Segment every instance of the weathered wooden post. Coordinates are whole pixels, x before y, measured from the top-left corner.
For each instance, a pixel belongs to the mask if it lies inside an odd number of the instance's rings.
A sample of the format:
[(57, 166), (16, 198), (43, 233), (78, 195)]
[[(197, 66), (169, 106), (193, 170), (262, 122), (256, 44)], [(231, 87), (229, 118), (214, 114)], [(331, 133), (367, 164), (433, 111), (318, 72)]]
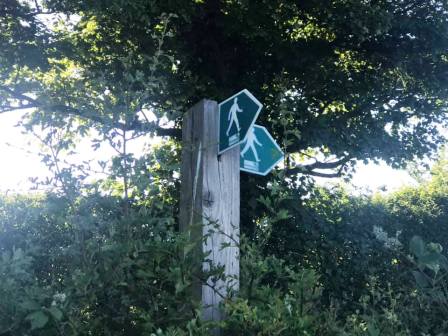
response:
[[(208, 257), (212, 265), (224, 267), (227, 281), (208, 279), (206, 284), (197, 283), (195, 290), (203, 305), (203, 319), (218, 321), (223, 318), (218, 305), (228, 295), (228, 288), (237, 291), (239, 287), (239, 246), (240, 190), (240, 150), (239, 146), (230, 149), (218, 156), (218, 121), (219, 115), (217, 102), (209, 100), (202, 100), (187, 112), (184, 118), (182, 135), (183, 139), (181, 179), (180, 226), (181, 231), (191, 231), (192, 239), (201, 241), (202, 237), (206, 237), (199, 248), (205, 253), (211, 252)], [(203, 263), (202, 269), (207, 271), (210, 263)]]
[[(207, 271), (212, 267), (220, 267), (224, 269), (225, 280), (213, 279), (209, 278), (197, 283), (194, 287), (198, 299), (202, 301), (204, 319), (218, 321), (223, 318), (218, 304), (229, 295), (229, 291), (239, 291), (239, 235), (240, 197), (240, 169), (253, 174), (265, 175), (284, 159), (281, 149), (265, 128), (254, 124), (263, 106), (248, 90), (244, 89), (219, 104), (210, 100), (203, 100), (188, 111), (184, 117), (181, 180), (180, 231), (191, 232), (192, 240), (200, 242), (197, 248), (198, 255), (207, 254), (207, 260), (202, 263), (202, 270)], [(242, 149), (240, 158), (240, 145)]]

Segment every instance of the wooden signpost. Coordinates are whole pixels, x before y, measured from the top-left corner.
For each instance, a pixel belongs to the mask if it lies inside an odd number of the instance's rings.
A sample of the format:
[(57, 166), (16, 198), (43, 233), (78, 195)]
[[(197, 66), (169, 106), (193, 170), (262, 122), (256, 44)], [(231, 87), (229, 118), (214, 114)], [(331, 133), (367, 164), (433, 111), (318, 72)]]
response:
[[(182, 231), (190, 230), (193, 240), (200, 241), (205, 237), (199, 249), (204, 253), (210, 253), (207, 258), (215, 266), (224, 266), (228, 280), (213, 282), (213, 279), (208, 279), (206, 284), (197, 284), (195, 289), (196, 293), (202, 301), (204, 319), (217, 321), (221, 319), (219, 304), (227, 295), (228, 289), (238, 291), (239, 263), (239, 246), (240, 192), (240, 151), (238, 146), (230, 149), (218, 157), (218, 103), (210, 100), (202, 100), (187, 112), (184, 118), (183, 131), (183, 144), (181, 174), (182, 178), (180, 214), (180, 226)], [(203, 269), (207, 271), (210, 264), (203, 262)]]
[[(220, 321), (223, 317), (218, 304), (232, 292), (237, 292), (239, 288), (240, 180), (240, 168), (248, 172), (266, 175), (284, 155), (265, 128), (258, 127), (263, 133), (254, 133), (254, 123), (262, 106), (249, 91), (244, 90), (219, 104), (210, 100), (202, 100), (189, 110), (184, 117), (182, 133), (183, 148), (182, 153), (180, 213), (180, 227), (181, 231), (190, 233), (192, 241), (198, 242), (197, 248), (198, 258), (206, 254), (206, 259), (202, 264), (202, 270), (206, 272), (212, 267), (220, 267), (224, 269), (225, 280), (209, 278), (196, 283), (193, 290), (202, 303), (204, 320)], [(251, 160), (255, 160), (261, 169), (247, 169), (244, 165)], [(240, 155), (241, 143), (243, 147)], [(255, 159), (250, 156), (255, 154)]]

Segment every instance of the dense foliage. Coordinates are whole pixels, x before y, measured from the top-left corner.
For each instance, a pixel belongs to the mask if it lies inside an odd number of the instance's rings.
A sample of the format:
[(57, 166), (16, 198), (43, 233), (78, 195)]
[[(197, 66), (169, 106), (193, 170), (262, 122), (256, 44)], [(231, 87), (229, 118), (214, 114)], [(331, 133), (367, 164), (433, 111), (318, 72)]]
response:
[[(39, 134), (41, 142), (50, 147), (43, 158), (50, 163), (72, 150), (78, 138), (91, 137), (95, 148), (106, 142), (118, 152), (114, 168), (121, 169), (121, 180), (124, 197), (129, 198), (132, 159), (127, 145), (131, 139), (155, 134), (179, 139), (183, 113), (201, 98), (221, 100), (243, 88), (248, 88), (265, 106), (258, 122), (269, 129), (286, 153), (284, 176), (294, 197), (308, 188), (307, 176), (347, 176), (356, 160), (385, 160), (394, 166), (403, 166), (410, 160), (434, 154), (443, 140), (440, 127), (445, 121), (447, 94), (447, 1), (334, 0), (310, 1), (299, 5), (296, 1), (225, 1), (219, 0), (177, 1), (135, 0), (130, 4), (121, 0), (99, 1), (48, 0), (38, 1), (6, 0), (0, 6), (0, 112), (14, 113), (25, 108), (30, 113), (22, 120), (28, 132)], [(253, 178), (242, 174), (242, 200), (248, 207), (242, 210), (243, 231), (252, 238), (259, 218), (255, 201), (267, 192), (266, 187), (273, 177)], [(86, 166), (79, 163), (75, 169), (60, 164), (51, 166), (59, 176), (57, 183), (60, 188), (71, 174), (80, 177), (79, 169), (86, 171)], [(104, 161), (101, 168), (111, 168)]]
[[(265, 216), (257, 228), (255, 243), (243, 238), (242, 249), (241, 289), (238, 294), (223, 303), (227, 316), (220, 326), (225, 335), (442, 335), (448, 330), (445, 317), (448, 312), (447, 281), (448, 261), (442, 254), (447, 241), (443, 234), (444, 226), (447, 178), (446, 162), (440, 162), (430, 182), (386, 196), (352, 197), (340, 188), (329, 190), (317, 188), (312, 196), (299, 207), (289, 206), (293, 199), (287, 195), (288, 189), (272, 187), (269, 196), (261, 198), (258, 206), (264, 207), (267, 214), (274, 205), (276, 215)], [(154, 182), (148, 190), (145, 200), (126, 203), (110, 189), (109, 195), (92, 190), (71, 197), (55, 195), (3, 198), (0, 205), (0, 296), (0, 333), (6, 335), (209, 335), (216, 326), (200, 319), (200, 305), (190, 290), (192, 283), (203, 280), (210, 275), (219, 276), (219, 269), (198, 276), (197, 261), (192, 255), (193, 243), (175, 231), (176, 200), (168, 195), (174, 191), (169, 184)], [(164, 173), (164, 169), (156, 169), (150, 174), (156, 182)], [(432, 206), (415, 208), (415, 204), (432, 204)]]
[[(249, 88), (266, 107), (259, 121), (281, 139), (286, 152), (291, 154), (289, 161), (290, 173), (339, 175), (352, 159), (383, 159), (394, 165), (403, 165), (407, 160), (433, 153), (442, 139), (436, 124), (445, 123), (448, 61), (446, 51), (447, 43), (447, 1), (385, 0), (316, 0), (299, 3), (290, 0), (238, 1), (207, 0), (187, 1), (134, 0), (129, 4), (120, 0), (98, 1), (48, 0), (44, 1), (5, 0), (0, 6), (0, 111), (11, 111), (26, 107), (36, 108), (30, 123), (42, 123), (45, 127), (83, 121), (82, 133), (89, 125), (109, 134), (114, 128), (178, 136), (178, 129), (166, 130), (159, 124), (164, 116), (178, 124), (187, 108), (203, 97), (221, 100), (243, 88)], [(318, 152), (330, 161), (303, 165), (303, 159)], [(151, 121), (143, 115), (150, 109), (156, 116), (156, 121)]]
[[(434, 170), (430, 181), (388, 196), (354, 197), (338, 186), (332, 189), (317, 188), (307, 176), (347, 177), (355, 160), (384, 160), (395, 166), (435, 153), (444, 139), (440, 131), (446, 120), (448, 55), (447, 1), (313, 0), (300, 3), (290, 0), (201, 0), (189, 1), (169, 0), (99, 1), (49, 0), (41, 1), (3, 0), (0, 4), (0, 113), (28, 110), (21, 124), (43, 144), (41, 156), (55, 177), (41, 183), (51, 191), (33, 196), (2, 197), (0, 206), (0, 335), (210, 335), (217, 326), (229, 335), (443, 335), (448, 333), (447, 262), (442, 248), (448, 245), (446, 228), (448, 175), (444, 159)], [(201, 320), (200, 304), (191, 292), (192, 285), (210, 276), (221, 277), (220, 268), (210, 270), (210, 275), (198, 272), (197, 256), (193, 257), (194, 243), (178, 232), (180, 126), (184, 112), (200, 98), (222, 99), (243, 88), (249, 88), (265, 106), (259, 120), (279, 140), (286, 155), (284, 169), (266, 177), (242, 176), (241, 290), (222, 304), (227, 317), (219, 326)], [(79, 140), (89, 138), (96, 150), (106, 143), (118, 154), (109, 162), (65, 162)], [(151, 145), (139, 158), (128, 151), (131, 140), (154, 135), (164, 136), (163, 144)], [(98, 169), (105, 177), (94, 182), (90, 175)]]

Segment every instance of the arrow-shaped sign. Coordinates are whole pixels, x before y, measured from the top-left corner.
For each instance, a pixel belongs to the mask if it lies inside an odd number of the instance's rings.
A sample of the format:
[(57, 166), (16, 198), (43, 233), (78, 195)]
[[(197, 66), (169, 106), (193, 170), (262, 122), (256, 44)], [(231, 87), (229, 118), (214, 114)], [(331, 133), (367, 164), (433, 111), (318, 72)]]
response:
[(246, 88), (238, 93), (232, 96), (219, 104), (219, 150), (218, 155), (229, 149), (239, 145), (245, 140), (249, 131), (253, 126), (260, 112), (262, 105)]
[(265, 127), (254, 125), (249, 132), (245, 141), (241, 144), (240, 151), (240, 170), (259, 175), (267, 175), (284, 157), (282, 150), (269, 133)]

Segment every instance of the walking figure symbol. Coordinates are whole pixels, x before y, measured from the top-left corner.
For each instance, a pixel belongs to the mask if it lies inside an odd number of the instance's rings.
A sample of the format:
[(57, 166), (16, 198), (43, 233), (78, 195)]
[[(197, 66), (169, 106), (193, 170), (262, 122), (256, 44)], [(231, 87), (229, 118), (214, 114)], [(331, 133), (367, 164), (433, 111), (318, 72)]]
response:
[(252, 127), (248, 134), (246, 142), (244, 147), (240, 154), (243, 157), (248, 150), (251, 149), (254, 155), (256, 162), (260, 162), (255, 144), (256, 144), (261, 147), (263, 147), (263, 146), (258, 140), (256, 137), (255, 133), (255, 129), (256, 128)]
[(228, 118), (229, 122), (230, 120), (229, 126), (226, 132), (227, 137), (228, 136), (233, 124), (235, 124), (239, 133), (240, 129), (240, 127), (237, 115), (237, 112), (243, 112), (243, 110), (239, 107), (238, 103), (238, 99), (236, 96), (234, 99), (234, 102), (229, 111)]

